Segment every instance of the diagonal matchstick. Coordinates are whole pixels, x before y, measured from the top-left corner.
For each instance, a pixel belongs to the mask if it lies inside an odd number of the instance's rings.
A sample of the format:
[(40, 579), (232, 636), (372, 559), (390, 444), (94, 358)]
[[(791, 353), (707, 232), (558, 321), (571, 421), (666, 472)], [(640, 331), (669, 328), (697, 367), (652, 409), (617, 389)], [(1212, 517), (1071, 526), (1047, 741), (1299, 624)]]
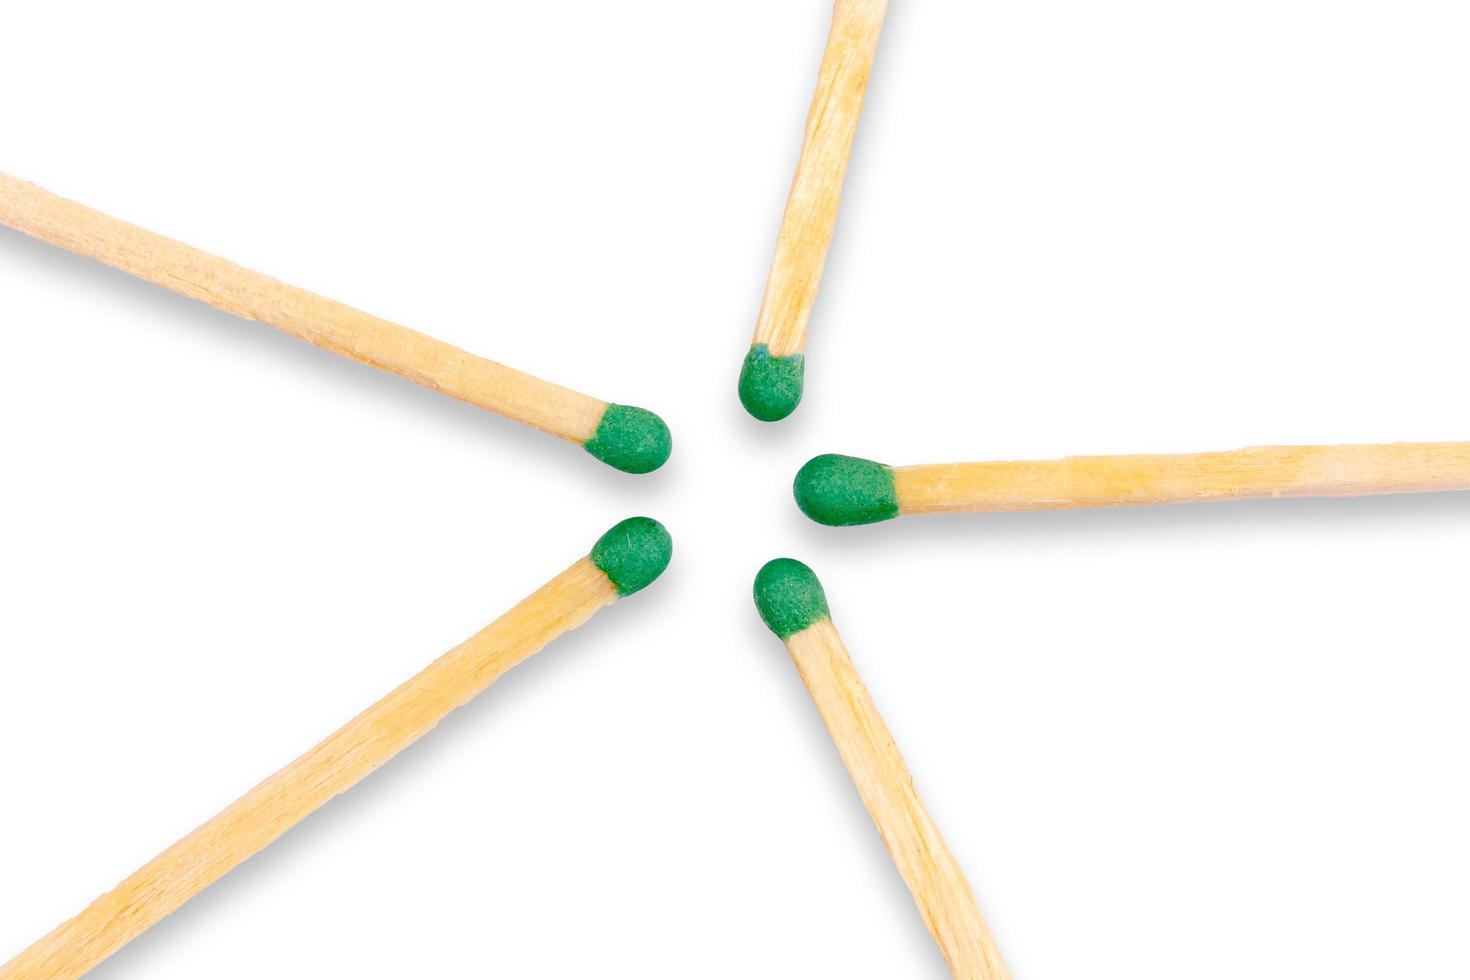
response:
[(1066, 509), (1308, 496), (1353, 496), (1470, 490), (1470, 442), (1260, 447), (1228, 452), (1174, 455), (1082, 456), (1040, 461), (955, 463), (892, 467), (861, 458), (831, 454), (814, 457), (797, 474), (793, 489), (798, 505), (813, 521), (834, 526), (869, 524), (911, 514)]
[(751, 346), (739, 376), (739, 396), (750, 414), (763, 421), (778, 421), (794, 411), (802, 396), (807, 325), (834, 231), (844, 178), (887, 5), (887, 0), (836, 0), (831, 28), (807, 122), (802, 149), (781, 224), (776, 248)]
[(867, 692), (838, 633), (832, 625), (824, 591), (811, 569), (794, 559), (780, 558), (767, 563), (755, 577), (754, 596), (761, 618), (783, 640), (884, 843), (915, 900), (922, 917), (956, 980), (1010, 980), (1010, 975), (961, 870), (926, 811), (895, 742)]
[(263, 322), (297, 338), (583, 446), (591, 454), (620, 470), (644, 474), (661, 466), (670, 452), (669, 430), (658, 416), (642, 408), (608, 403), (477, 356), (423, 334), (274, 279), (60, 197), (15, 178), (0, 173), (0, 224), (246, 319)]
[(0, 968), (0, 980), (71, 980), (84, 974), (223, 875), (277, 839), (313, 811), (346, 790), (428, 732), (449, 713), (478, 695), (509, 669), (584, 622), (603, 607), (646, 586), (661, 574), (670, 559), (671, 542), (663, 526), (648, 518), (631, 518), (618, 524), (601, 537), (591, 551), (493, 623), (446, 654), (140, 869), (112, 890)]

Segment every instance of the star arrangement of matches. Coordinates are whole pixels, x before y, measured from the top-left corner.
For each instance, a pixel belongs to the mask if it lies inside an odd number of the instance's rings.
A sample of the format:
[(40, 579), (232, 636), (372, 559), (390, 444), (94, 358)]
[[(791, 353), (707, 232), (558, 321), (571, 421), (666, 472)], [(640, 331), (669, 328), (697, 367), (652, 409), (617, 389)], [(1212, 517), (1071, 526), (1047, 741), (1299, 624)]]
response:
[[(586, 528), (585, 545), (558, 558), (557, 571), (526, 583), (528, 592), (500, 597), (502, 613), (365, 702), (345, 723), (335, 717), (263, 782), (240, 784), (240, 796), (0, 966), (0, 980), (80, 978), (399, 755), (518, 666), (606, 610), (680, 572), (679, 533), (637, 507), (610, 524)], [(642, 478), (680, 456), (684, 434), (634, 390), (591, 390), (512, 365), (290, 283), (57, 192), (39, 175), (0, 176), (0, 224), (44, 245), (79, 255), (168, 291), (537, 431), (584, 455), (576, 462)], [(789, 511), (826, 528), (848, 528), (933, 515), (1211, 505), (1232, 501), (1444, 493), (1470, 490), (1470, 441), (1294, 442), (1020, 459), (870, 459), (861, 432), (833, 431), (833, 451), (816, 454), (791, 471)], [(987, 919), (1007, 896), (970, 879), (919, 792), (936, 773), (917, 780), (880, 710), (884, 691), (868, 689), (859, 672), (874, 657), (857, 630), (844, 631), (842, 590), (798, 555), (773, 554), (751, 573), (750, 593), (738, 597), (786, 650), (810, 703), (939, 955), (958, 980), (1010, 980), (1003, 927), (993, 930)], [(807, 377), (808, 342), (872, 72), (880, 60), (888, 0), (837, 0), (752, 335), (720, 383), (710, 382), (711, 397), (744, 407), (756, 438), (776, 439), (826, 394)], [(845, 342), (838, 324), (818, 323), (831, 347)], [(1002, 842), (968, 840), (962, 853), (981, 854)], [(962, 771), (943, 779), (978, 778)]]

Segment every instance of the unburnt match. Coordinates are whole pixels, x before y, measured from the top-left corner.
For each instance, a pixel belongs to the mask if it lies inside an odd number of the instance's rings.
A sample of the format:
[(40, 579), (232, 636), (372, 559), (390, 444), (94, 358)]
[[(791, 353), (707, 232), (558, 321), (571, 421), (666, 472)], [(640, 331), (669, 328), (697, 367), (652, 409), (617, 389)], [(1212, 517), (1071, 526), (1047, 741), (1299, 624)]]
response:
[(793, 489), (799, 508), (816, 522), (836, 526), (870, 524), (900, 516), (941, 513), (1065, 509), (1312, 496), (1352, 496), (1470, 490), (1470, 442), (1261, 447), (1215, 453), (1166, 455), (1081, 456), (1042, 461), (954, 463), (892, 467), (862, 458), (830, 454), (812, 458), (797, 474)]
[(792, 413), (802, 397), (807, 325), (834, 230), (844, 179), (888, 0), (836, 0), (832, 24), (807, 122), (804, 141), (779, 232), (778, 240), (752, 343), (739, 376), (739, 396), (750, 414), (763, 421), (777, 421)]
[(661, 524), (648, 518), (631, 518), (616, 525), (599, 539), (591, 551), (492, 624), (447, 653), (295, 761), (272, 776), (1, 968), (0, 980), (69, 980), (84, 974), (216, 880), (281, 836), (299, 821), (391, 759), (513, 667), (562, 634), (578, 627), (603, 607), (648, 585), (662, 573), (671, 555), (671, 540)]
[(784, 642), (862, 799), (952, 973), (959, 980), (1009, 980), (1010, 976), (963, 874), (924, 807), (897, 746), (865, 688), (831, 619), (823, 588), (810, 568), (794, 559), (780, 558), (767, 563), (756, 576), (753, 595), (762, 619)]
[(665, 463), (671, 448), (670, 432), (659, 416), (639, 407), (612, 404), (477, 356), (426, 335), (287, 284), (60, 197), (15, 178), (0, 173), (0, 222), (35, 238), (101, 262), (172, 291), (249, 320), (260, 321), (307, 342), (583, 446), (591, 454), (625, 473), (648, 473)]

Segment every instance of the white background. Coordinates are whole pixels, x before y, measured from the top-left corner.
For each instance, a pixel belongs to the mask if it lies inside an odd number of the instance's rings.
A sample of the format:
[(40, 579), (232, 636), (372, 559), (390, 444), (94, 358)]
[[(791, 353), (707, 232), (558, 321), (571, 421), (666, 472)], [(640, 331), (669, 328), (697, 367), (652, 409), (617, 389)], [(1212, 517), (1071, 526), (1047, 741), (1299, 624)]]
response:
[(1466, 593), (1470, 499), (1456, 495), (911, 519), (863, 529), (821, 529), (793, 507), (790, 476), (810, 454), (837, 450), (900, 463), (1308, 443), (1468, 439), (1470, 14), (1461, 2), (1284, 0), (973, 3), (896, 0), (883, 37), (808, 352), (807, 403), (783, 425), (746, 418), (734, 396), (829, 23), (825, 0), (567, 0), (557, 3), (347, 5), (7, 4), (0, 29), (0, 170), (557, 382), (663, 413), (676, 435), (672, 463), (651, 477), (625, 477), (565, 444), (34, 242), (0, 231), (0, 433), (0, 959), (24, 946), (569, 563), (622, 516), (657, 515), (677, 542), (667, 578), (537, 656), (410, 750), (112, 959), (98, 978), (346, 976), (938, 978), (946, 974), (780, 644), (758, 623), (748, 588), (762, 561), (789, 553), (817, 569), (852, 652), (1019, 978), (1466, 978), (1470, 911)]

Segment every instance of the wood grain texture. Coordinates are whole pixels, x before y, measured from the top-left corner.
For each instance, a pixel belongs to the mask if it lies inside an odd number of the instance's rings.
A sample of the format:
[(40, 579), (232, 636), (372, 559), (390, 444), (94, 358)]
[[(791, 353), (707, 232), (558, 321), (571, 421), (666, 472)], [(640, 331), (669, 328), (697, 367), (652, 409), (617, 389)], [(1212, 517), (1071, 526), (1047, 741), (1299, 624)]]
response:
[(235, 867), (268, 845), (313, 811), (346, 790), (429, 731), (448, 714), (483, 691), (501, 675), (558, 636), (584, 623), (598, 610), (618, 596), (608, 576), (584, 557), (480, 632), (446, 654), (316, 746), (158, 856), (112, 890), (0, 968), (0, 980), (57, 980), (79, 977)]
[(1059, 509), (1216, 501), (1267, 497), (1347, 496), (1470, 489), (1470, 442), (1260, 447), (1227, 452), (1176, 455), (1080, 456), (1048, 461), (988, 462), (907, 466), (892, 469), (901, 514)]
[(774, 258), (754, 334), (753, 344), (766, 344), (774, 358), (803, 352), (808, 322), (835, 227), (844, 179), (888, 0), (837, 0), (828, 41), (820, 68), (817, 89), (808, 115), (802, 149), (782, 220)]
[(426, 335), (287, 284), (57, 196), (28, 183), (0, 173), (0, 222), (35, 238), (98, 261), (172, 291), (249, 320), (260, 321), (307, 342), (576, 443), (584, 443), (594, 435), (608, 403), (467, 352)]
[(953, 975), (960, 980), (1009, 980), (1010, 976), (964, 876), (920, 800), (902, 756), (857, 673), (849, 655), (831, 621), (825, 619), (789, 636), (785, 643), (867, 809)]

